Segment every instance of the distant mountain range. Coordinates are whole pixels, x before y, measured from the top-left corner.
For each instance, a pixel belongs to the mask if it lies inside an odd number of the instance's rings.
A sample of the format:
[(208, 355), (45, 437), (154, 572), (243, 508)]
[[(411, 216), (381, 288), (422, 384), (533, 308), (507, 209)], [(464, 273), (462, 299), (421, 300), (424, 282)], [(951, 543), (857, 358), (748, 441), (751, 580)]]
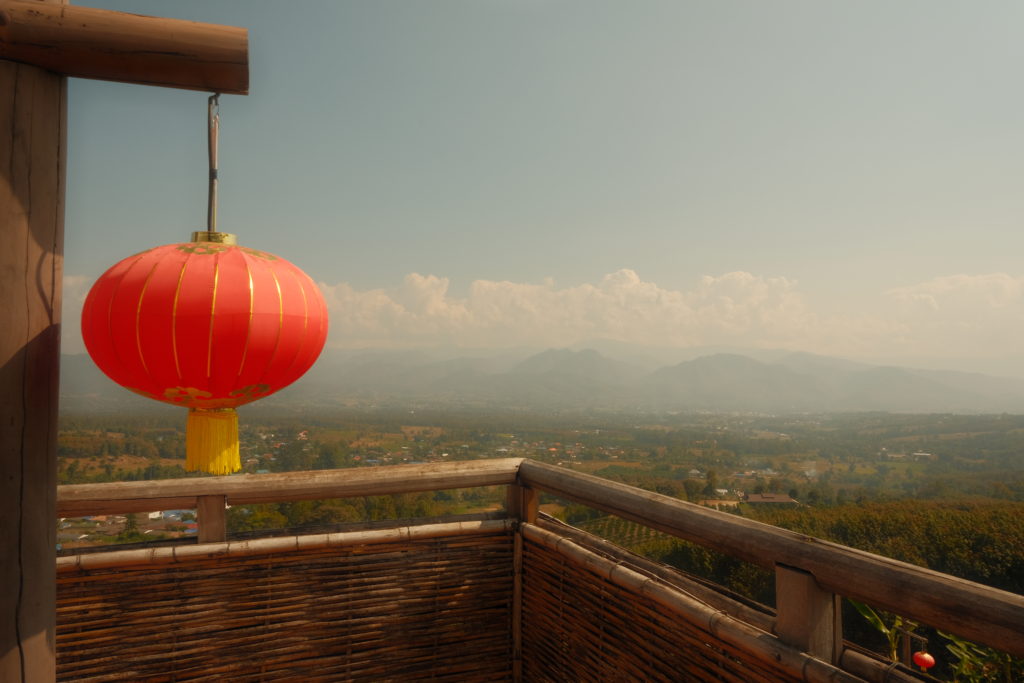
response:
[[(638, 412), (749, 411), (773, 413), (863, 411), (976, 413), (987, 412), (1024, 413), (1024, 380), (969, 373), (873, 365), (804, 353), (781, 352), (709, 353), (659, 367), (652, 356), (610, 356), (589, 348), (576, 350), (552, 349), (533, 354), (524, 350), (463, 355), (433, 351), (327, 351), (301, 381), (260, 403), (268, 407), (301, 409), (359, 405), (541, 410), (600, 410)], [(61, 401), (63, 411), (98, 411), (137, 410), (156, 402), (144, 401), (109, 381), (84, 354), (62, 357)]]

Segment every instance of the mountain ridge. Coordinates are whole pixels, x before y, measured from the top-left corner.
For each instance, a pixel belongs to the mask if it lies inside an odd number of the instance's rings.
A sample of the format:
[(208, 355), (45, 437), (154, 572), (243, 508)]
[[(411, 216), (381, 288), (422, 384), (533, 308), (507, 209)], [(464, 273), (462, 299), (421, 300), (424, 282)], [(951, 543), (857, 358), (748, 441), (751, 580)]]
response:
[[(760, 359), (732, 351), (706, 354), (650, 369), (651, 364), (612, 358), (594, 349), (553, 348), (530, 354), (524, 351), (466, 356), (415, 351), (327, 352), (307, 376), (261, 403), (331, 407), (356, 404), (423, 404), (539, 409), (590, 409), (649, 412), (682, 411), (831, 412), (883, 411), (894, 412), (1024, 412), (1024, 380), (973, 373), (877, 365), (800, 352), (766, 351)], [(83, 355), (62, 357), (61, 409), (85, 411), (139, 407), (138, 397), (114, 385)]]

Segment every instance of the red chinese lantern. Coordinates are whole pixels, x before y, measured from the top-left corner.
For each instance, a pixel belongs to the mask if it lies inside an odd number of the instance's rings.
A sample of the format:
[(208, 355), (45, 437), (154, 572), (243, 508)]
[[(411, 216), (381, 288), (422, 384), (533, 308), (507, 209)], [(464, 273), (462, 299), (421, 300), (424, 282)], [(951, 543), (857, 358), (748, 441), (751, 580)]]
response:
[(118, 384), (146, 397), (189, 408), (186, 469), (226, 474), (240, 469), (236, 407), (268, 395), (294, 382), (315, 362), (325, 343), (328, 319), (323, 297), (311, 279), (297, 267), (273, 254), (237, 246), (232, 235), (215, 232), (197, 232), (190, 243), (163, 245), (124, 259), (102, 275), (89, 292), (82, 312), (82, 333), (87, 350), (100, 369)]
[(920, 667), (922, 671), (926, 671), (934, 666), (936, 662), (932, 655), (925, 651), (918, 651), (913, 654), (913, 662)]

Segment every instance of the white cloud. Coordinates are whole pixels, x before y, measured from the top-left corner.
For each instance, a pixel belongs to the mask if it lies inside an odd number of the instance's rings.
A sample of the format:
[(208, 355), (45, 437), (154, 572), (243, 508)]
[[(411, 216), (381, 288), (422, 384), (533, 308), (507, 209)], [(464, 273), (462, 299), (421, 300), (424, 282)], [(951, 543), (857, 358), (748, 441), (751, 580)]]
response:
[(890, 316), (903, 322), (905, 333), (895, 342), (908, 348), (918, 348), (921, 352), (934, 356), (972, 353), (981, 356), (1017, 355), (1021, 353), (1024, 336), (1024, 277), (1015, 277), (1003, 272), (978, 275), (962, 274), (935, 278), (928, 281), (890, 290), (887, 294), (893, 306)]
[(744, 272), (702, 277), (691, 290), (670, 290), (643, 279), (633, 270), (623, 269), (604, 276), (600, 281), (559, 288), (550, 281), (539, 284), (478, 280), (472, 283), (465, 299), (448, 295), (448, 279), (412, 274), (395, 290), (355, 291), (349, 284), (322, 285), (332, 313), (332, 345), (350, 347), (373, 346), (405, 346), (425, 342), (461, 344), (467, 346), (560, 346), (595, 337), (662, 346), (686, 346), (716, 344), (743, 344), (753, 346), (807, 348), (827, 337), (832, 326), (809, 311), (795, 281), (784, 278), (768, 278)]
[(955, 312), (959, 316), (971, 317), (996, 311), (1020, 318), (1024, 311), (1021, 306), (1024, 301), (1024, 277), (1014, 277), (1005, 273), (993, 273), (982, 275), (970, 275), (962, 274), (937, 278), (921, 283), (891, 290), (888, 294), (896, 301), (910, 306), (919, 305), (932, 312), (939, 313)]

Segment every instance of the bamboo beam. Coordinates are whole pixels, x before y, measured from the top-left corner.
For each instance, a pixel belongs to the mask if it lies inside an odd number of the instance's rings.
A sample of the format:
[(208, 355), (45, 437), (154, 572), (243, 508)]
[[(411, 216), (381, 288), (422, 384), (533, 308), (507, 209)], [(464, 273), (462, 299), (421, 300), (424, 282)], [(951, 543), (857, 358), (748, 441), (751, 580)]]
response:
[(840, 668), (854, 674), (871, 683), (921, 683), (922, 679), (906, 666), (895, 662), (887, 662), (867, 655), (851, 648), (844, 648), (840, 660)]
[(368, 496), (509, 484), (513, 483), (521, 459), (511, 458), (479, 461), (459, 461), (442, 463), (255, 475), (250, 474), (169, 480), (59, 486), (57, 496), (57, 516), (68, 517), (197, 507), (199, 496), (226, 496), (226, 503), (231, 505)]
[(293, 551), (391, 543), (403, 543), (414, 540), (453, 536), (465, 536), (503, 532), (511, 532), (513, 523), (509, 520), (484, 520), (411, 526), (395, 528), (298, 536), (288, 536), (242, 541), (123, 550), (60, 557), (56, 559), (56, 573), (73, 571), (173, 564), (205, 559), (287, 553)]
[(246, 29), (181, 20), (144, 16), (91, 8), (6, 0), (0, 3), (0, 59), (30, 64), (67, 76), (233, 94), (247, 94), (249, 86), (248, 61), (248, 34)]
[(519, 468), (520, 483), (593, 507), (772, 570), (779, 563), (809, 572), (822, 589), (931, 625), (1018, 656), (1024, 656), (1024, 597), (899, 561), (836, 544), (603, 479), (526, 459)]
[(0, 61), (0, 298), (0, 681), (46, 681), (54, 678), (55, 584), (54, 578), (56, 458), (59, 354), (64, 215), (66, 79), (33, 66)]

